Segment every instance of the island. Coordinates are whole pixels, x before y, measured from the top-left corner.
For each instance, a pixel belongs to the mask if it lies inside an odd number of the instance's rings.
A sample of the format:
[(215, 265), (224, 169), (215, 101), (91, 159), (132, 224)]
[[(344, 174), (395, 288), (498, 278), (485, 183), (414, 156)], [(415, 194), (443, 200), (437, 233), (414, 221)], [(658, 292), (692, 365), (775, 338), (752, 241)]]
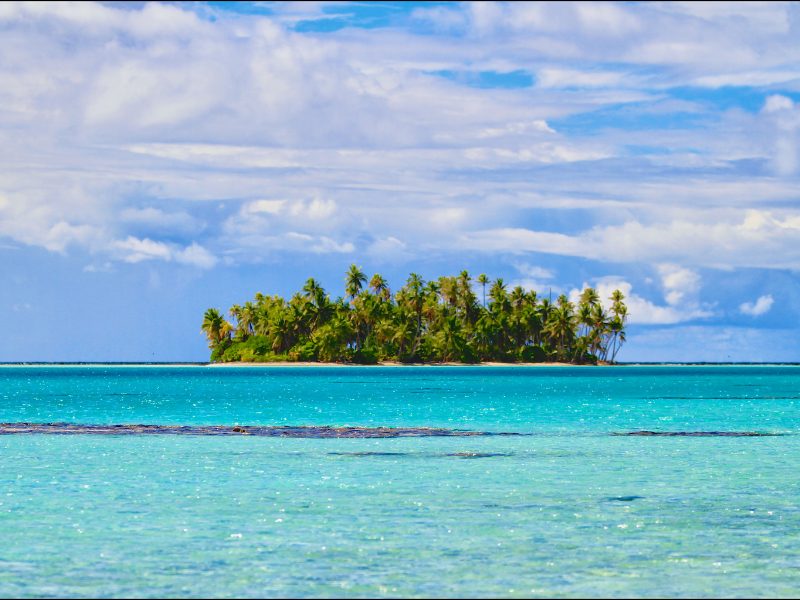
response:
[(256, 363), (301, 362), (365, 364), (398, 363), (402, 364), (481, 363), (489, 362), (510, 363), (613, 364), (624, 341), (627, 310), (622, 292), (614, 290), (605, 306), (595, 289), (587, 286), (573, 303), (564, 293), (554, 300), (517, 286), (510, 290), (501, 278), (490, 281), (484, 273), (473, 280), (467, 271), (429, 281), (412, 272), (403, 286), (393, 294), (383, 276), (375, 274), (369, 280), (361, 268), (351, 264), (345, 278), (344, 295), (332, 300), (317, 280), (309, 277), (302, 289), (287, 300), (280, 296), (257, 293), (254, 300), (229, 308), (230, 321), (216, 307), (206, 310), (201, 329), (207, 335), (212, 363)]

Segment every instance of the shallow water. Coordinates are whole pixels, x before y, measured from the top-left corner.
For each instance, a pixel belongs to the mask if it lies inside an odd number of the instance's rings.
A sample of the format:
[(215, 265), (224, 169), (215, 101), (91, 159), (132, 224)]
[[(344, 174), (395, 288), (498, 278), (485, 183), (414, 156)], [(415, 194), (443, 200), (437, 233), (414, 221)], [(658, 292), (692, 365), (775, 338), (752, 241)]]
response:
[[(4, 435), (0, 445), (0, 596), (673, 596), (797, 596), (800, 592), (800, 490), (797, 474), (800, 444), (800, 367), (627, 367), (613, 368), (528, 368), (432, 367), (404, 368), (0, 367), (0, 421), (214, 425), (300, 425), (437, 427), (533, 433), (523, 437), (352, 439), (285, 439), (249, 437)], [(622, 437), (609, 434), (637, 430), (682, 431), (757, 431), (788, 434), (778, 437)]]

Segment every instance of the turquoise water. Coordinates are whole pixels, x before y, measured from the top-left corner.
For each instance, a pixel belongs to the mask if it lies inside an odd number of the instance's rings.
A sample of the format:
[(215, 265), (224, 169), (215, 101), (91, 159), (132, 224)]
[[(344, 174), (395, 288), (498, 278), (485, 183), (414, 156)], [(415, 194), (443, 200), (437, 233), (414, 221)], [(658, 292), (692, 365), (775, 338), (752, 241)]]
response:
[[(637, 367), (614, 368), (522, 368), (432, 367), (408, 368), (0, 367), (0, 421), (100, 423), (427, 426), (534, 433), (523, 437), (363, 439), (288, 439), (233, 437), (0, 435), (0, 596), (601, 596), (798, 596), (800, 588), (800, 367)], [(754, 430), (788, 435), (758, 438), (664, 438), (614, 437), (608, 433), (633, 430)], [(480, 459), (451, 455), (464, 452), (494, 454)]]

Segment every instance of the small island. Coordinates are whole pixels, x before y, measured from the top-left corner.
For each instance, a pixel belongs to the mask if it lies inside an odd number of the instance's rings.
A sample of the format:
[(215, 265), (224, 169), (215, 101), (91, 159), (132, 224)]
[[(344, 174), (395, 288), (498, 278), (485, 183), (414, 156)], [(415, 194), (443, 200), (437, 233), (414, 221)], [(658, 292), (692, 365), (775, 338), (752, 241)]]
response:
[(345, 296), (333, 300), (313, 277), (287, 301), (283, 296), (256, 294), (254, 300), (229, 308), (229, 322), (217, 308), (206, 310), (201, 328), (208, 338), (212, 363), (239, 363), (309, 362), (367, 364), (393, 363), (414, 364), (460, 363), (475, 364), (483, 362), (601, 364), (613, 363), (624, 341), (627, 311), (621, 291), (613, 291), (606, 310), (595, 288), (585, 288), (576, 302), (571, 302), (565, 294), (553, 301), (517, 286), (509, 291), (501, 278), (491, 282), (483, 273), (473, 281), (480, 287), (480, 299), (474, 290), (472, 279), (467, 271), (425, 282), (417, 273), (411, 273), (405, 284), (393, 294), (386, 280), (377, 273), (369, 280), (360, 267), (351, 264), (345, 278)]

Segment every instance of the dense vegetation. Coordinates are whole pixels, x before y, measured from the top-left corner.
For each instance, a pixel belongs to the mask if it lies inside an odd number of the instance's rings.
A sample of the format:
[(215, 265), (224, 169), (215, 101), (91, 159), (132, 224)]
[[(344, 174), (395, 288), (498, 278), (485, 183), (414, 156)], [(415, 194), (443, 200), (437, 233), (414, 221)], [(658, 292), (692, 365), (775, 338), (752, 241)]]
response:
[(382, 361), (419, 362), (572, 362), (577, 364), (613, 362), (624, 340), (627, 311), (621, 291), (612, 293), (610, 309), (605, 310), (595, 289), (584, 288), (576, 305), (561, 294), (554, 303), (518, 286), (509, 291), (501, 278), (491, 282), (482, 274), (474, 281), (480, 286), (481, 300), (476, 294), (468, 272), (427, 282), (412, 272), (404, 286), (392, 294), (385, 279), (376, 273), (369, 281), (361, 269), (352, 264), (345, 278), (345, 296), (332, 300), (313, 277), (288, 301), (281, 297), (256, 294), (254, 301), (230, 308), (230, 322), (215, 308), (207, 309), (201, 328), (208, 338), (212, 361), (229, 362), (321, 361), (372, 364)]

